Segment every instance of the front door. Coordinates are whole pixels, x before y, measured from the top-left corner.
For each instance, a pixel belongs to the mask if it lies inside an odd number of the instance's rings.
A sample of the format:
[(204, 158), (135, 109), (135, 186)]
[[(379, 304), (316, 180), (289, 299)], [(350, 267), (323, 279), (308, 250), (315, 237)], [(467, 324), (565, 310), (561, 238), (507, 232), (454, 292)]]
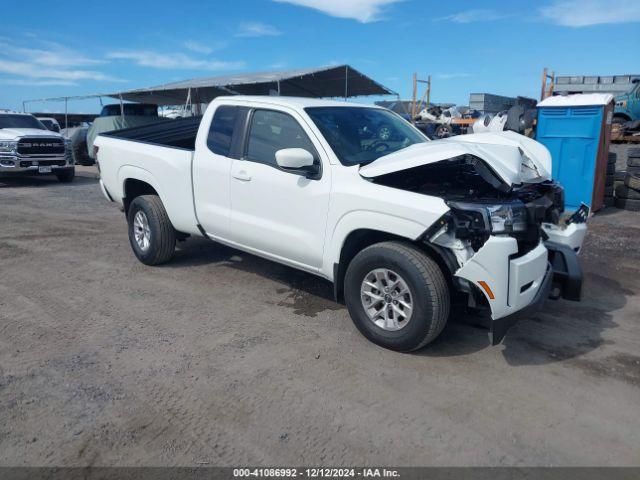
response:
[[(318, 155), (319, 144), (312, 141), (313, 133), (303, 127), (302, 119), (294, 117), (295, 113), (276, 110), (256, 109), (251, 114), (244, 153), (241, 159), (234, 160), (231, 169), (231, 219), (230, 224), (231, 240), (248, 249), (294, 265), (316, 270), (321, 268), (331, 185), (329, 163)], [(276, 162), (275, 153), (284, 148), (303, 148), (311, 152), (323, 169), (321, 176), (315, 180), (299, 174), (281, 169)]]

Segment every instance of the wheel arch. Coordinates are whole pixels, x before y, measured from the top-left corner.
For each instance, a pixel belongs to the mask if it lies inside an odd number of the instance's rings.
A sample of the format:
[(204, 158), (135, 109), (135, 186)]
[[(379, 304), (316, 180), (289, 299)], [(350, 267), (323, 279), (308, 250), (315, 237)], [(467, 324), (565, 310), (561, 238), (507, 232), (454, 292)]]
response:
[(129, 166), (125, 166), (120, 169), (119, 174), (120, 180), (122, 187), (122, 199), (125, 216), (127, 215), (131, 202), (137, 197), (141, 195), (157, 195), (162, 201), (162, 196), (157, 182), (151, 173), (138, 167)]
[(333, 265), (333, 275), (334, 297), (336, 302), (344, 302), (344, 278), (349, 264), (358, 253), (369, 246), (386, 241), (396, 241), (410, 244), (418, 248), (426, 255), (436, 262), (442, 271), (449, 287), (451, 287), (455, 267), (450, 257), (445, 250), (441, 248), (428, 243), (420, 236), (416, 239), (410, 238), (386, 231), (369, 228), (362, 228), (351, 231), (344, 240), (338, 259)]
[(631, 117), (627, 114), (622, 112), (615, 112), (612, 118), (615, 119), (621, 119), (625, 122), (627, 122), (632, 121)]
[(141, 180), (133, 178), (128, 178), (124, 180), (123, 189), (123, 205), (125, 214), (128, 214), (129, 206), (134, 199), (142, 195), (154, 195), (159, 196), (159, 195), (155, 188), (150, 184)]

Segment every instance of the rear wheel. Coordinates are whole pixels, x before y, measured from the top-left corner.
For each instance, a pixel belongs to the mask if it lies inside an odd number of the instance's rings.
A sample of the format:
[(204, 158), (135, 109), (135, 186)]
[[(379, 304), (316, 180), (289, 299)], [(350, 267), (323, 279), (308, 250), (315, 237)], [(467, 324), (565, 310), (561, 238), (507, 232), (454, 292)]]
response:
[(344, 286), (345, 300), (350, 314), (356, 326), (366, 338), (383, 347), (399, 351), (411, 351), (419, 349), (436, 338), (444, 327), (449, 316), (450, 302), (449, 290), (442, 271), (434, 261), (421, 251), (412, 245), (400, 242), (383, 242), (364, 249), (351, 261), (346, 272)]
[(129, 207), (128, 218), (128, 230), (130, 243), (137, 258), (146, 265), (158, 265), (168, 261), (174, 256), (176, 241), (176, 233), (171, 223), (164, 207), (159, 197), (154, 195), (144, 195), (135, 198)]
[(75, 168), (70, 168), (55, 173), (56, 176), (58, 180), (62, 183), (70, 183), (74, 180), (75, 176)]

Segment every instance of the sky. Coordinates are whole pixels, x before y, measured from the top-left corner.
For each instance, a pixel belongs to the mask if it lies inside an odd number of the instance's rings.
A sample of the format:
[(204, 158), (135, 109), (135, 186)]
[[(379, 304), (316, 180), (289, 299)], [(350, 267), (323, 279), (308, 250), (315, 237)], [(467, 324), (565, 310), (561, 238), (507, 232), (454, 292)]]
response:
[[(413, 71), (423, 78), (432, 75), (432, 101), (467, 104), (471, 92), (487, 92), (511, 96), (539, 97), (542, 71), (545, 66), (562, 75), (640, 74), (640, 0), (546, 0), (534, 1), (460, 0), (456, 1), (416, 0), (186, 0), (124, 1), (94, 2), (67, 0), (61, 4), (36, 0), (27, 2), (13, 2), (0, 34), (0, 108), (22, 110), (22, 100), (48, 97), (71, 96), (145, 87), (196, 77), (244, 72), (304, 68), (347, 63), (408, 99), (411, 95)], [(70, 102), (69, 112), (90, 113), (100, 111), (98, 100)], [(29, 111), (64, 111), (63, 103), (28, 104)]]

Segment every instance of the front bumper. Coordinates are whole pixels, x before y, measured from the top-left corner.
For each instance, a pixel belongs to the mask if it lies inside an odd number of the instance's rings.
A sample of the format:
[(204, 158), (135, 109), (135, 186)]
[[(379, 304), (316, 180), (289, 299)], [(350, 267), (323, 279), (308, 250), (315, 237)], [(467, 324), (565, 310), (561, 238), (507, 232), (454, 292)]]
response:
[(552, 242), (541, 243), (535, 248), (524, 255), (518, 256), (517, 241), (511, 237), (491, 236), (480, 250), (462, 267), (456, 272), (456, 276), (464, 279), (476, 286), (485, 297), (491, 311), (491, 337), (494, 345), (501, 341), (509, 328), (520, 318), (531, 315), (547, 298), (563, 298), (579, 301), (582, 282), (582, 274), (576, 256), (576, 251), (569, 246)]
[(51, 167), (51, 174), (58, 170), (74, 167), (74, 161), (70, 151), (63, 155), (53, 155), (49, 156), (45, 155), (40, 156), (0, 155), (0, 174), (33, 175), (38, 175), (41, 167)]

